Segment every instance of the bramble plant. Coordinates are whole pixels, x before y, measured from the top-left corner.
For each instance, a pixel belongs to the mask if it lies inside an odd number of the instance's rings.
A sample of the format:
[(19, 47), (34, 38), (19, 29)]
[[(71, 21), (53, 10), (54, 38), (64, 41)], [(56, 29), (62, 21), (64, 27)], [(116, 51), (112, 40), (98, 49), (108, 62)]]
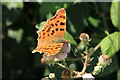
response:
[[(112, 0), (112, 2), (102, 2), (102, 0), (98, 0), (101, 2), (98, 2), (95, 0), (91, 2), (87, 2), (84, 0), (69, 0), (70, 2), (63, 2), (60, 0), (53, 0), (56, 2), (47, 2), (48, 0), (34, 0), (35, 2), (28, 2), (33, 0), (25, 0), (26, 2), (22, 0), (18, 0), (15, 3), (14, 0), (2, 0), (1, 3), (1, 12), (0, 12), (2, 20), (1, 25), (1, 40), (2, 40), (1, 44), (2, 53), (1, 57), (2, 61), (2, 76), (0, 76), (3, 80), (6, 79), (12, 80), (19, 79), (32, 79), (45, 80), (56, 80), (60, 78), (64, 78), (68, 80), (72, 79), (82, 78), (85, 80), (89, 79), (106, 80), (106, 79), (111, 80), (115, 79), (120, 80), (120, 67), (119, 69), (120, 61), (120, 19), (120, 0)], [(53, 17), (54, 13), (62, 7), (61, 15), (57, 15)], [(45, 30), (46, 19), (49, 19), (49, 22)], [(33, 52), (39, 52), (41, 53), (32, 54), (31, 51), (34, 50)], [(41, 29), (44, 29), (42, 32)], [(66, 15), (65, 13), (66, 10)]]
[[(38, 28), (37, 34), (38, 32), (38, 44), (37, 48), (32, 51), (32, 53), (38, 52), (43, 53), (41, 60), (41, 64), (42, 63), (46, 64), (52, 67), (55, 65), (57, 65), (57, 67), (60, 67), (64, 69), (60, 72), (58, 73), (61, 73), (61, 78), (68, 78), (66, 79), (75, 78), (81, 78), (89, 80), (94, 80), (94, 75), (98, 75), (99, 73), (104, 71), (104, 70), (112, 61), (111, 56), (108, 54), (107, 56), (106, 50), (108, 51), (109, 47), (108, 49), (103, 48), (104, 42), (108, 43), (110, 42), (106, 42), (110, 40), (114, 47), (112, 35), (112, 34), (110, 35), (106, 30), (105, 32), (108, 36), (101, 41), (95, 48), (91, 47), (90, 41), (92, 40), (89, 36), (89, 35), (85, 33), (81, 33), (79, 37), (78, 37), (80, 41), (78, 45), (77, 44), (74, 39), (71, 35), (70, 33), (65, 30), (66, 28), (66, 13), (64, 9), (65, 8), (60, 9), (56, 12), (55, 16), (47, 20), (47, 22), (41, 22), (40, 24), (36, 25), (37, 30)], [(97, 60), (96, 64), (91, 72), (87, 72), (87, 68), (90, 66), (92, 61), (95, 57), (93, 57), (94, 54), (98, 48), (101, 48), (101, 53), (98, 54), (102, 54), (98, 57), (98, 62)], [(80, 71), (75, 70), (75, 65), (67, 63), (68, 59), (70, 61), (81, 61), (82, 65), (82, 70)], [(48, 74), (50, 75), (45, 77), (41, 80), (43, 80), (46, 78), (52, 78), (56, 79), (58, 78), (54, 72), (53, 70), (53, 72)], [(71, 51), (73, 53), (74, 57), (70, 57), (69, 59), (69, 52)], [(72, 45), (76, 45), (75, 50), (71, 48)], [(117, 35), (120, 34), (118, 33), (120, 32), (113, 33)], [(106, 41), (107, 37), (109, 39)], [(47, 39), (50, 39), (48, 42)], [(78, 51), (76, 54), (76, 50)], [(60, 24), (57, 23), (60, 22)], [(58, 25), (59, 27), (59, 28), (57, 27)], [(65, 32), (65, 36), (64, 34)], [(64, 35), (64, 39), (63, 37)], [(79, 53), (79, 57), (78, 55)], [(61, 32), (62, 31), (64, 32)], [(48, 36), (45, 36), (46, 35)]]
[[(62, 74), (61, 73), (61, 78), (80, 78), (82, 77), (83, 79), (87, 79), (86, 78), (94, 80), (94, 77), (91, 75), (96, 75), (105, 70), (103, 69), (107, 67), (107, 65), (109, 65), (112, 61), (112, 59), (107, 55), (100, 55), (98, 59), (98, 61), (92, 72), (87, 73), (87, 67), (91, 66), (90, 65), (90, 61), (91, 62), (93, 58), (92, 56), (95, 52), (100, 46), (99, 44), (94, 48), (90, 47), (89, 49), (90, 42), (91, 40), (88, 34), (84, 33), (81, 33), (79, 37), (80, 41), (80, 44), (78, 45), (82, 45), (82, 49), (83, 51), (78, 54), (82, 55), (76, 58), (68, 58), (69, 53), (71, 48), (71, 44), (69, 43), (65, 43), (60, 51), (60, 52), (55, 55), (48, 55), (48, 53), (43, 53), (41, 60), (42, 63), (46, 64), (50, 65), (48, 66), (54, 65), (52, 66), (57, 65), (63, 68), (63, 71), (61, 72)], [(82, 71), (79, 71), (81, 72), (71, 69), (75, 67), (75, 66), (70, 64), (69, 66), (66, 62), (68, 59), (72, 61), (73, 60), (80, 61), (83, 63), (83, 67)], [(45, 77), (41, 80), (44, 80), (46, 78), (53, 78), (57, 80), (57, 78), (54, 73), (50, 73), (48, 77)], [(39, 24), (35, 26), (37, 27), (35, 28), (39, 28), (40, 24)], [(73, 49), (73, 53), (76, 57), (76, 54)], [(78, 49), (78, 46), (76, 46), (76, 49)], [(69, 32), (67, 32), (66, 37), (68, 33)], [(71, 36), (70, 33), (69, 35)]]

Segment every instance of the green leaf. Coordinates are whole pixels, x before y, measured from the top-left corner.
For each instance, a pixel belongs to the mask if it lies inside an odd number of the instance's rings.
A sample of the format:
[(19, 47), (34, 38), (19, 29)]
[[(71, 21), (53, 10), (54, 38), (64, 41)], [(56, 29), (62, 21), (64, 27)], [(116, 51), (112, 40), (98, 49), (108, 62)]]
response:
[(47, 68), (46, 68), (43, 75), (46, 76), (48, 76), (50, 73), (49, 69)]
[(19, 43), (21, 41), (23, 34), (23, 29), (16, 30), (8, 29), (8, 36), (14, 39), (17, 39), (15, 40)]
[(23, 8), (24, 4), (23, 6), (23, 2), (11, 2), (7, 1), (9, 2), (2, 2), (2, 5), (5, 5), (8, 9), (17, 8)]
[(70, 70), (76, 70), (76, 66), (75, 63), (73, 63), (69, 65)]
[(61, 3), (55, 2), (50, 2), (52, 3), (47, 2), (43, 2), (41, 5), (40, 10), (39, 11), (41, 15), (42, 13), (42, 16), (40, 17), (44, 18), (49, 12), (54, 13), (59, 9), (61, 8), (65, 8), (70, 7), (68, 6), (72, 3), (60, 2)]
[[(120, 19), (119, 21), (120, 17), (120, 1), (118, 2), (112, 2), (111, 8), (110, 11), (110, 17), (114, 26), (120, 30)], [(113, 1), (117, 1), (119, 0), (115, 0)]]
[(117, 80), (120, 80), (120, 68), (117, 73)]
[(76, 42), (70, 33), (66, 31), (65, 38), (65, 39), (70, 40), (70, 43), (76, 45), (78, 44)]
[(2, 2), (2, 18), (3, 16), (2, 21), (3, 23), (1, 24), (8, 26), (12, 25), (12, 24), (17, 22), (18, 20), (22, 21), (20, 18), (24, 17), (22, 15), (23, 12), (22, 9), (24, 7), (23, 2)]
[(43, 28), (46, 23), (46, 21), (43, 21), (41, 22), (35, 26), (38, 30), (44, 29)]
[(92, 25), (95, 27), (99, 27), (98, 26), (100, 22), (100, 20), (98, 19), (92, 18), (94, 17), (89, 17), (88, 20), (91, 24)]
[(48, 19), (54, 16), (52, 15), (54, 14), (50, 13), (46, 15), (47, 20)]
[(119, 42), (120, 38), (119, 40), (120, 36), (120, 32), (115, 32), (111, 34), (110, 34), (106, 37), (100, 42), (100, 46), (103, 54), (108, 55), (111, 57), (117, 52), (120, 50), (120, 45), (119, 47), (120, 43), (119, 44), (120, 40)]

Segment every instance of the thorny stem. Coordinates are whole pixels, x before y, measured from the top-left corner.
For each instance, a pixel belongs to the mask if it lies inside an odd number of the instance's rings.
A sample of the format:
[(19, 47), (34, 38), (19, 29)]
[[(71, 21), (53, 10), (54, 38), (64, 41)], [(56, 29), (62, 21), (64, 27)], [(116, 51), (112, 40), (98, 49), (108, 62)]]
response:
[[(67, 66), (65, 66), (60, 63), (56, 63), (57, 65), (65, 69), (69, 69), (65, 67)], [(71, 70), (69, 70), (75, 73), (76, 74), (80, 73), (79, 72)]]
[(85, 73), (85, 72), (87, 68), (88, 56), (87, 54), (86, 57), (85, 62), (83, 68), (81, 72), (81, 74)]
[(81, 72), (81, 74), (84, 74), (87, 68), (88, 58), (88, 53), (89, 55), (88, 51), (88, 47), (86, 45), (85, 48), (86, 46), (86, 51), (83, 53), (87, 53), (86, 54), (85, 62), (83, 68)]
[(84, 59), (82, 58), (70, 58), (66, 59), (66, 61), (76, 61)]
[(95, 46), (94, 50), (96, 51), (100, 46), (100, 44), (96, 45), (98, 46)]
[[(86, 51), (85, 52), (86, 56), (83, 68), (81, 72), (70, 70), (72, 72), (78, 75), (78, 76), (78, 77), (82, 77), (80, 76), (79, 75), (83, 75), (85, 72), (87, 68), (88, 61), (88, 57), (89, 51), (88, 53), (88, 48), (89, 47), (85, 46), (86, 47)], [(64, 65), (63, 65), (59, 63), (55, 63), (58, 65), (63, 68), (68, 69), (69, 69), (64, 59), (63, 61), (62, 61)], [(72, 60), (76, 60), (74, 61), (78, 60), (81, 60), (83, 58), (78, 58), (74, 59), (76, 58), (72, 58), (70, 59), (66, 59), (67, 61)], [(94, 48), (95, 52), (100, 46), (100, 44), (99, 44)]]
[(74, 71), (72, 71), (78, 75), (75, 77), (81, 77), (85, 72), (87, 68), (88, 58), (88, 47), (86, 45), (86, 51), (85, 52), (86, 56), (85, 61), (83, 68), (81, 72)]
[(63, 68), (67, 69), (66, 66), (63, 65), (59, 63), (55, 63), (58, 65)]
[(63, 64), (65, 65), (67, 69), (69, 69), (66, 62), (64, 61), (66, 60), (62, 60)]

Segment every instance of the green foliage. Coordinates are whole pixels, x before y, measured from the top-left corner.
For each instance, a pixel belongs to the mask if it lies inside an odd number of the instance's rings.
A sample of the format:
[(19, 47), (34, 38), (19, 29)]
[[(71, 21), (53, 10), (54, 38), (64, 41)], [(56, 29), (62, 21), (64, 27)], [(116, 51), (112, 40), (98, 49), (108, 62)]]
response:
[(65, 38), (65, 39), (69, 40), (71, 44), (77, 45), (76, 41), (74, 39), (70, 33), (66, 31)]
[(44, 21), (40, 23), (35, 26), (38, 30), (42, 30), (44, 26), (46, 23), (46, 21)]
[(50, 72), (48, 68), (46, 68), (43, 75), (46, 76), (48, 76)]
[(52, 3), (47, 2), (43, 2), (41, 5), (41, 8), (39, 10), (40, 14), (42, 14), (42, 16), (40, 17), (44, 18), (47, 14), (51, 12), (51, 13), (55, 13), (56, 11), (57, 10), (61, 8), (65, 8), (65, 9), (69, 7), (71, 3), (61, 2), (60, 3), (56, 2), (50, 2)]
[(101, 41), (100, 44), (102, 52), (102, 54), (105, 54), (110, 56), (111, 57), (117, 52), (120, 50), (120, 45), (119, 47), (120, 44), (118, 40), (120, 40), (119, 37), (120, 39), (120, 32), (115, 32), (111, 34), (110, 34)]
[(117, 79), (120, 80), (119, 75), (120, 77), (120, 68), (117, 73)]
[[(57, 10), (61, 8), (65, 8), (67, 17), (67, 27), (66, 25), (67, 31), (65, 37), (65, 39), (70, 40), (71, 46), (71, 51), (68, 55), (69, 58), (80, 58), (81, 56), (80, 54), (84, 51), (85, 47), (76, 37), (79, 37), (80, 33), (83, 32), (89, 34), (91, 41), (89, 47), (89, 51), (94, 58), (93, 60), (88, 67), (88, 72), (91, 72), (97, 61), (97, 58), (101, 53), (102, 50), (102, 54), (106, 54), (113, 58), (112, 61), (111, 65), (105, 68), (105, 70), (95, 77), (100, 78), (106, 77), (107, 74), (110, 78), (112, 77), (116, 78), (116, 74), (113, 72), (118, 71), (118, 67), (119, 63), (118, 62), (120, 59), (120, 54), (116, 54), (120, 49), (120, 43), (119, 39), (120, 35), (120, 32), (116, 32), (120, 29), (120, 17), (119, 12), (120, 2), (107, 2), (95, 3), (97, 2), (91, 3), (93, 2), (89, 3), (76, 2), (77, 0), (73, 2), (36, 2), (32, 3), (28, 2), (2, 2), (2, 20), (3, 32), (2, 36), (3, 44), (3, 53), (2, 57), (3, 63), (3, 79), (10, 78), (10, 77), (19, 78), (36, 78), (40, 80), (43, 76), (48, 76), (50, 72), (54, 72), (57, 77), (60, 77), (61, 73), (62, 73), (63, 69), (57, 66), (57, 65), (49, 67), (40, 62), (42, 55), (43, 54), (31, 54), (32, 50), (36, 47), (37, 43), (37, 35), (36, 31), (41, 30), (46, 22), (47, 19), (52, 17), (56, 11)], [(83, 65), (81, 61), (81, 60), (77, 61), (67, 61), (68, 67), (74, 70), (78, 70), (79, 71), (81, 70)], [(98, 49), (94, 54), (94, 48), (99, 42), (100, 44), (101, 50)], [(105, 35), (104, 31), (108, 30), (110, 34)], [(73, 50), (74, 52), (77, 56), (73, 55)], [(119, 76), (119, 71), (117, 75)], [(105, 15), (106, 16), (101, 16), (101, 15)], [(112, 80), (114, 79), (110, 79), (108, 80)]]
[(94, 27), (98, 27), (98, 26), (100, 22), (100, 20), (98, 19), (92, 18), (94, 17), (89, 17), (88, 19), (92, 26), (93, 24)]
[[(120, 30), (120, 19), (119, 21), (120, 17), (120, 1), (118, 2), (112, 2), (110, 13), (110, 15), (113, 25)], [(116, 1), (118, 0), (113, 0)]]
[(15, 31), (11, 29), (8, 29), (8, 36), (16, 40), (16, 42), (20, 43), (19, 42), (21, 41), (23, 34), (23, 30), (21, 29)]
[(75, 63), (73, 63), (69, 65), (70, 70), (76, 70), (76, 66)]
[[(2, 9), (3, 13), (2, 14), (3, 20), (2, 18), (3, 22), (2, 24), (8, 26), (12, 25), (14, 21), (15, 23), (17, 19), (18, 20), (22, 12), (23, 6), (23, 2), (2, 2), (2, 6), (3, 4)], [(9, 16), (8, 14), (9, 12)]]
[(2, 5), (5, 5), (8, 9), (17, 8), (23, 8), (23, 2), (2, 2)]

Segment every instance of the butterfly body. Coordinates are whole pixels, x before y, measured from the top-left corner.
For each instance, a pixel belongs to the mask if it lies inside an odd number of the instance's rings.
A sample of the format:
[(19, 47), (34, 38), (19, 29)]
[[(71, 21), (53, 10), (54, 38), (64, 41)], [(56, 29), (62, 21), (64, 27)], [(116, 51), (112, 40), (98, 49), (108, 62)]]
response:
[(58, 10), (57, 10), (56, 14), (52, 18), (48, 19), (42, 30), (37, 31), (38, 35), (38, 40), (37, 38), (38, 42), (38, 47), (37, 45), (36, 49), (33, 50), (32, 53), (38, 52), (42, 53), (43, 52), (48, 53), (50, 55), (54, 55), (58, 53), (61, 49), (65, 41), (66, 42), (68, 41), (64, 39), (64, 37), (66, 30), (66, 12), (63, 8)]

